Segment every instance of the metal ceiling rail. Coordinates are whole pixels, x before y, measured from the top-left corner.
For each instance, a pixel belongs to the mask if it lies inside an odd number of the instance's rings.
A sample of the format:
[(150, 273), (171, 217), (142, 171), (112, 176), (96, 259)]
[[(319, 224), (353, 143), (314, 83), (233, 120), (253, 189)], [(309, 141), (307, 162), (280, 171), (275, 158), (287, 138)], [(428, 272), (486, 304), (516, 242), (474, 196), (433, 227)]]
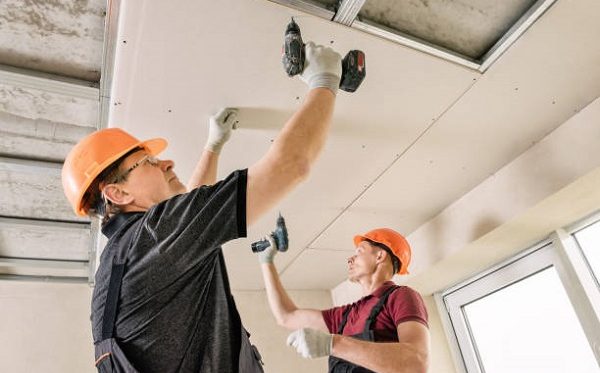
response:
[(95, 101), (99, 99), (99, 89), (97, 83), (79, 79), (69, 78), (58, 75), (52, 74), (0, 64), (0, 84), (4, 84), (21, 87), (34, 89), (46, 92), (54, 93), (66, 96), (91, 100)]
[(333, 21), (343, 24), (350, 27), (355, 20), (359, 12), (363, 6), (366, 0), (342, 0), (333, 19)]
[(342, 0), (336, 14), (322, 7), (323, 5), (310, 0), (268, 0), (312, 15), (339, 23), (380, 37), (402, 45), (483, 73), (538, 19), (558, 0), (538, 0), (505, 34), (480, 60), (474, 60), (468, 57), (403, 33), (367, 20), (360, 20), (356, 17), (366, 0)]

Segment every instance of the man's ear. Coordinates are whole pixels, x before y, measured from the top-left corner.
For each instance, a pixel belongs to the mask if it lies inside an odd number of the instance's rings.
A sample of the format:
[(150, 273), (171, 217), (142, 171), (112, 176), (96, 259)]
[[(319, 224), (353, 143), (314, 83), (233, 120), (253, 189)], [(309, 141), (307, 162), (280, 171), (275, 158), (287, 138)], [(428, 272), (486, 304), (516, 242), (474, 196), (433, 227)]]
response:
[(127, 205), (133, 202), (133, 196), (125, 191), (120, 185), (116, 184), (107, 184), (102, 190), (102, 192), (107, 199), (111, 202), (116, 205)]
[(386, 250), (380, 249), (377, 253), (376, 260), (378, 263), (383, 262), (385, 261), (387, 256), (387, 252), (384, 251)]

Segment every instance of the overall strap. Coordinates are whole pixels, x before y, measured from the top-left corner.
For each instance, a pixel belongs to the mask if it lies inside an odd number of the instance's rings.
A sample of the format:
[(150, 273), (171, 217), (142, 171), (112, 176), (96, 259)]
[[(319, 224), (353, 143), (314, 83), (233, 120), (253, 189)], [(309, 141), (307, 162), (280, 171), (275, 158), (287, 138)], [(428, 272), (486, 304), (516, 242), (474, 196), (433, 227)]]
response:
[[(130, 239), (122, 250), (116, 253), (113, 261), (104, 309), (102, 328), (101, 335), (101, 340), (112, 338), (114, 334), (114, 329), (116, 318), (118, 300), (128, 252), (132, 245), (133, 237), (138, 235), (131, 232), (129, 232)], [(127, 220), (123, 229), (123, 234), (120, 238), (124, 237), (129, 229), (131, 222), (136, 217), (132, 217)], [(111, 240), (111, 244), (114, 245), (117, 240)]]
[(347, 319), (352, 307), (352, 305), (345, 310), (343, 314), (342, 321), (338, 329), (337, 335), (338, 334), (343, 335), (343, 330), (347, 322)]
[(367, 333), (371, 330), (371, 326), (384, 306), (390, 294), (400, 286), (392, 286), (387, 289), (381, 297), (377, 304), (373, 307), (369, 316), (365, 324), (365, 327), (363, 333)]

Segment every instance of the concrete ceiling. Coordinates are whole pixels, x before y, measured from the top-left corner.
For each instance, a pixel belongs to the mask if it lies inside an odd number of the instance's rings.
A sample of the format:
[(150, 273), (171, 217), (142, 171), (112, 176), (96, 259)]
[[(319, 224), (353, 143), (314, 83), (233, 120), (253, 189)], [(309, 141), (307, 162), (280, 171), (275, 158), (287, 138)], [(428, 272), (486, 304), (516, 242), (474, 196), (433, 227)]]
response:
[[(361, 49), (367, 53), (367, 78), (356, 94), (339, 93), (331, 137), (309, 179), (279, 206), (289, 225), (291, 249), (276, 259), (286, 285), (291, 288), (332, 288), (345, 278), (345, 259), (352, 251), (352, 235), (379, 226), (390, 226), (408, 235), (490, 175), (534, 144), (600, 94), (600, 51), (597, 47), (600, 25), (594, 17), (600, 10), (598, 2), (591, 0), (559, 0), (484, 74), (322, 19), (263, 0), (243, 1), (196, 2), (183, 0), (175, 4), (145, 1), (127, 2), (122, 5), (110, 119), (111, 126), (121, 126), (141, 137), (164, 136), (171, 142), (164, 156), (174, 159), (181, 178), (188, 178), (205, 141), (208, 116), (223, 106), (241, 107), (240, 126), (221, 156), (220, 177), (238, 168), (248, 167), (264, 153), (283, 124), (301, 102), (306, 90), (301, 82), (286, 78), (279, 60), (284, 27), (293, 15), (301, 26), (304, 39), (332, 46), (343, 54), (350, 49)], [(249, 238), (227, 244), (225, 252), (233, 288), (242, 289), (262, 288), (262, 281), (256, 259), (249, 250), (250, 243), (274, 228), (275, 211), (249, 229)]]
[(87, 281), (93, 273), (95, 252), (94, 225), (87, 219), (78, 218), (74, 215), (63, 194), (60, 179), (60, 169), (67, 153), (77, 141), (99, 127), (104, 110), (100, 90), (100, 81), (104, 55), (106, 50), (104, 39), (107, 4), (102, 0), (53, 1), (33, 0), (7, 0), (0, 3), (0, 278), (13, 278), (19, 276), (57, 277), (70, 280)]

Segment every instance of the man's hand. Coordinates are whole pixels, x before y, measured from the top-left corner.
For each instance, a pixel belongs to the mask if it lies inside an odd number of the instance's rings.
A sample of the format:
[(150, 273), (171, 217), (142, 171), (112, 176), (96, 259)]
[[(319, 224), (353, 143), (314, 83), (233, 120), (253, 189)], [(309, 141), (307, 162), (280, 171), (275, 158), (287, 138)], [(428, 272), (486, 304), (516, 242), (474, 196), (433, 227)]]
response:
[(263, 264), (266, 264), (273, 263), (274, 257), (276, 254), (278, 250), (277, 249), (276, 243), (272, 236), (270, 234), (263, 238), (267, 240), (268, 240), (270, 244), (266, 249), (258, 253), (259, 262)]
[(230, 138), (232, 129), (237, 128), (237, 116), (238, 110), (231, 108), (223, 108), (215, 115), (210, 117), (209, 122), (209, 134), (205, 149), (218, 154), (223, 146)]
[(331, 334), (326, 333), (313, 329), (304, 328), (297, 330), (289, 335), (287, 341), (287, 345), (294, 347), (299, 354), (305, 358), (317, 358), (327, 356), (331, 354), (332, 336)]
[(331, 48), (325, 47), (310, 42), (305, 45), (306, 58), (303, 72), (300, 76), (301, 80), (305, 82), (309, 87), (309, 89), (324, 87), (329, 89), (336, 95), (339, 86), (342, 73), (341, 56)]

